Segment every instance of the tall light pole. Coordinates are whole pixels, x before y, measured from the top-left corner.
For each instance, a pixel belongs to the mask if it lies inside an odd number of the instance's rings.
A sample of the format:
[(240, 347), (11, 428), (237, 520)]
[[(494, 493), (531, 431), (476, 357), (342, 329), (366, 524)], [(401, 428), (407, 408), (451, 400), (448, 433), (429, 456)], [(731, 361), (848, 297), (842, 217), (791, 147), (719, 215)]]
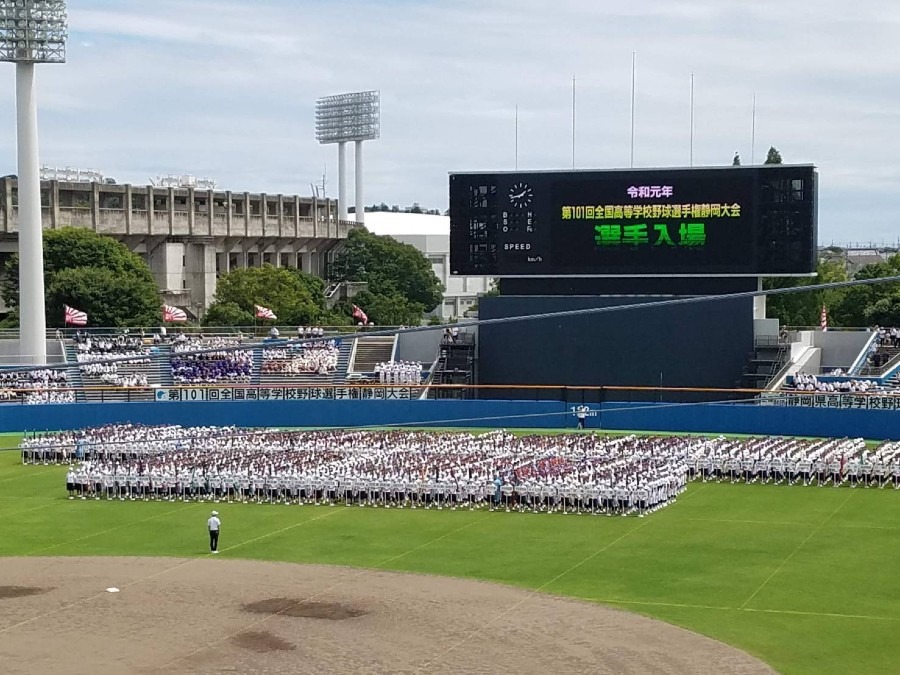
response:
[(18, 242), (19, 262), (20, 310), (19, 355), (21, 360), (39, 364), (46, 364), (46, 331), (40, 178), (34, 65), (38, 63), (64, 63), (66, 58), (67, 18), (65, 0), (0, 0), (0, 61), (16, 63), (16, 97), (19, 231)]
[(339, 211), (341, 219), (347, 219), (345, 150), (347, 141), (355, 141), (355, 186), (356, 222), (364, 223), (363, 181), (363, 166), (362, 143), (367, 140), (374, 140), (380, 138), (380, 91), (373, 90), (330, 96), (318, 99), (316, 103), (316, 137), (320, 144), (338, 144), (338, 181)]

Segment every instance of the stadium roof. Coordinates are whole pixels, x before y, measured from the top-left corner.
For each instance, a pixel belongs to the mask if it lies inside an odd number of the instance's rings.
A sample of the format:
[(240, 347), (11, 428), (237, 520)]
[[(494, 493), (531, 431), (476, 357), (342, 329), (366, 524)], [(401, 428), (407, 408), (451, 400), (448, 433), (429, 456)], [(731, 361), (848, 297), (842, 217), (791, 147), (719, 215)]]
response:
[(365, 225), (368, 230), (378, 235), (400, 236), (421, 235), (436, 235), (449, 236), (450, 230), (450, 220), (448, 216), (405, 213), (383, 212), (365, 212)]

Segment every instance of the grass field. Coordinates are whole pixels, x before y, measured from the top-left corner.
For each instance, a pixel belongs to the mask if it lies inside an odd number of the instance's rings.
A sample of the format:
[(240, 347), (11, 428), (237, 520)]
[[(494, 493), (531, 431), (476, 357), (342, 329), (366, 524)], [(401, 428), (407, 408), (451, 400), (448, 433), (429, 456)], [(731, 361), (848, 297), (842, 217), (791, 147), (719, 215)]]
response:
[[(900, 617), (900, 491), (693, 483), (677, 503), (644, 519), (457, 511), (392, 510), (306, 506), (218, 504), (223, 522), (222, 557), (338, 564), (484, 579), (617, 606), (694, 630), (747, 650), (783, 673), (894, 673), (900, 671), (893, 654)], [(113, 555), (206, 556), (206, 504), (70, 501), (65, 498), (62, 467), (22, 467), (16, 452), (1, 452), (0, 457), (0, 556)], [(18, 437), (0, 437), (0, 447), (15, 447)]]

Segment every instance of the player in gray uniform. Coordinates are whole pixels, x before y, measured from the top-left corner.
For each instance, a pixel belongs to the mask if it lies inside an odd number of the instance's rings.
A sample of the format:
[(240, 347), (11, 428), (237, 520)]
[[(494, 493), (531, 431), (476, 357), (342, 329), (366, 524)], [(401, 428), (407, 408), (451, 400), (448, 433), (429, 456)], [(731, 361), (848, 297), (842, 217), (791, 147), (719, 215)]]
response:
[(828, 477), (828, 465), (826, 460), (823, 456), (814, 461), (813, 466), (813, 470), (817, 483), (819, 487), (824, 487)]
[(832, 457), (828, 463), (828, 469), (833, 487), (839, 487), (843, 480), (841, 468), (842, 462), (838, 457)]
[(770, 462), (770, 468), (775, 484), (781, 484), (785, 478), (785, 462), (783, 458), (779, 456), (775, 456)]
[(887, 479), (889, 471), (888, 472), (888, 467), (881, 458), (877, 458), (873, 464), (873, 470), (872, 470), (874, 482), (881, 488), (883, 488)]

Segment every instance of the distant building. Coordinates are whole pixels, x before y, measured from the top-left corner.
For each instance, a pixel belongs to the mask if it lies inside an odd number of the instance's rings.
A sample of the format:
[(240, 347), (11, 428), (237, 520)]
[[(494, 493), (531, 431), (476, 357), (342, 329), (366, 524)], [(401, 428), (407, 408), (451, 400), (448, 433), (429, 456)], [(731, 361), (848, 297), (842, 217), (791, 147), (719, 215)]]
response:
[(388, 212), (367, 212), (365, 223), (367, 229), (377, 235), (387, 235), (399, 241), (413, 246), (426, 256), (434, 272), (445, 288), (442, 305), (432, 312), (444, 320), (460, 317), (477, 303), (479, 296), (490, 290), (492, 278), (480, 276), (450, 276), (450, 219), (446, 216)]
[[(335, 200), (296, 196), (257, 194), (193, 187), (211, 184), (200, 180), (180, 188), (169, 183), (166, 187), (113, 185), (93, 180), (89, 172), (62, 172), (74, 181), (46, 180), (41, 183), (43, 228), (83, 227), (115, 238), (146, 259), (159, 287), (162, 302), (185, 309), (195, 317), (200, 317), (213, 299), (218, 276), (235, 268), (256, 267), (269, 263), (277, 267), (293, 267), (325, 278), (327, 267), (356, 223), (338, 220), (338, 205)], [(18, 250), (18, 194), (16, 177), (0, 177), (0, 264)]]
[(847, 260), (847, 268), (850, 273), (854, 274), (865, 266), (872, 264), (878, 264), (886, 261), (889, 256), (885, 251), (876, 249), (850, 249), (845, 252)]

